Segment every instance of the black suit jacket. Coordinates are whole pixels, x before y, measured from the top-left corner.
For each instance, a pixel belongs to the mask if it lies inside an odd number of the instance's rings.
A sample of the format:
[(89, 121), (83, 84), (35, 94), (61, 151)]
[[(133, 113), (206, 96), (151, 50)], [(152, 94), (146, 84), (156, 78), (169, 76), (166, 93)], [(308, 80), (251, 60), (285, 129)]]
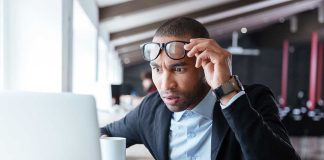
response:
[[(218, 102), (214, 105), (212, 131), (211, 154), (211, 160), (238, 160), (242, 159), (251, 160), (291, 160), (300, 159), (291, 145), (286, 131), (279, 118), (277, 104), (271, 92), (267, 87), (260, 85), (245, 86), (246, 94), (240, 97), (227, 108), (222, 110)], [(122, 119), (113, 123), (109, 124), (105, 127), (101, 129), (101, 133), (110, 136), (118, 136), (127, 138), (127, 147), (136, 144), (144, 144), (148, 149), (155, 159), (161, 160), (165, 160), (169, 159), (169, 137), (170, 123), (172, 112), (168, 110), (157, 92), (146, 97), (139, 106), (128, 114)]]

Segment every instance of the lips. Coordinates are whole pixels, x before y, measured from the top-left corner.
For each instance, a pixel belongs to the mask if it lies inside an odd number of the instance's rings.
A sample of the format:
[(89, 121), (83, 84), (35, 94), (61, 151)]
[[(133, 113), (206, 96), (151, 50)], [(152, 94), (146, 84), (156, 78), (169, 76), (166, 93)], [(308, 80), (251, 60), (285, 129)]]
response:
[(170, 105), (174, 105), (178, 103), (180, 101), (180, 97), (178, 96), (169, 95), (167, 96), (163, 96), (163, 100), (166, 104)]

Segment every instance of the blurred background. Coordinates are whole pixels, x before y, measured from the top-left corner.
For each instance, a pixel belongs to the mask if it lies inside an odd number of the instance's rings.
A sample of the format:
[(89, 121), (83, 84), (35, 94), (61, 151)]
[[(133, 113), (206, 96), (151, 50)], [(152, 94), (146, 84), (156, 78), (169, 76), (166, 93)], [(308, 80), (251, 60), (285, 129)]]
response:
[[(288, 131), (295, 148), (303, 159), (316, 160), (324, 159), (324, 136), (323, 73), (324, 19), (324, 0), (148, 0), (0, 0), (0, 89), (42, 92), (69, 92), (81, 94), (92, 94), (96, 97), (100, 126), (119, 119), (136, 106), (147, 92), (151, 86), (144, 73), (151, 70), (147, 62), (143, 60), (139, 45), (152, 39), (154, 33), (158, 26), (168, 19), (184, 16), (195, 18), (206, 26), (212, 38), (233, 54), (232, 60), (233, 72), (238, 75), (244, 84), (261, 83), (271, 88), (275, 96), (280, 103), (279, 109), (281, 118)], [(128, 149), (128, 159), (151, 159), (150, 153), (142, 146), (136, 146)]]

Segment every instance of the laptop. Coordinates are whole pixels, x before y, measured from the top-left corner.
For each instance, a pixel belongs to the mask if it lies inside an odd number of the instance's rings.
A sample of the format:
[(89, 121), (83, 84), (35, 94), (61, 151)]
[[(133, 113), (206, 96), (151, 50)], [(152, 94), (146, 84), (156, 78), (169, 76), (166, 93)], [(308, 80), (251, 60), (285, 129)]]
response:
[(39, 93), (17, 92), (0, 92), (0, 160), (100, 160), (99, 129), (97, 119), (96, 105), (93, 97), (88, 95), (79, 95), (68, 93)]

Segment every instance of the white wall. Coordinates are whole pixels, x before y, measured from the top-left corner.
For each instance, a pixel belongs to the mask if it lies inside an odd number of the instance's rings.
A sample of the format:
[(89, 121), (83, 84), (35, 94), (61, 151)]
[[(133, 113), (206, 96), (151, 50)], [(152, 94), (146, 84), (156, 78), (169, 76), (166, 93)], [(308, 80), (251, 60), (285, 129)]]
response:
[(95, 94), (97, 105), (98, 108), (102, 110), (107, 110), (110, 105), (112, 100), (111, 95), (111, 88), (110, 84), (108, 80), (108, 71), (107, 73), (108, 65), (108, 60), (107, 53), (108, 48), (106, 43), (105, 43), (104, 39), (100, 37), (98, 43), (98, 77), (96, 85)]
[(3, 30), (4, 25), (3, 21), (4, 13), (4, 5), (3, 0), (0, 0), (0, 90), (3, 89), (4, 73), (4, 64), (3, 66), (4, 60), (4, 56), (3, 52), (4, 54), (3, 43), (4, 43), (3, 40), (4, 31)]
[(96, 81), (96, 67), (97, 45), (97, 38), (98, 32), (96, 26), (92, 23), (87, 14), (82, 7), (78, 1), (79, 0), (74, 0), (73, 11), (73, 78), (72, 83), (73, 81), (72, 91), (75, 93), (91, 94), (94, 93), (94, 89)]
[[(105, 107), (110, 104), (110, 84), (121, 84), (123, 80), (123, 69), (120, 59), (115, 51), (108, 51), (109, 37), (107, 32), (103, 31), (98, 32), (99, 24), (98, 9), (94, 0), (31, 0), (27, 1), (23, 0), (0, 0), (0, 89), (51, 92), (70, 92), (90, 94), (95, 95), (99, 106)], [(101, 45), (105, 47), (98, 48), (98, 35), (102, 36)], [(76, 4), (79, 5), (77, 9), (73, 10)], [(75, 14), (84, 14), (80, 17)]]
[(108, 78), (110, 83), (113, 84), (119, 84), (123, 83), (123, 69), (121, 60), (118, 56), (118, 55), (119, 54), (112, 50), (109, 50), (108, 55)]
[(61, 90), (61, 68), (62, 28), (62, 1), (44, 0), (31, 0), (27, 1), (23, 0), (5, 0), (6, 4), (6, 13), (4, 18), (5, 26), (4, 30), (6, 34), (4, 39), (5, 47), (4, 82), (4, 88), (9, 89), (35, 91), (52, 91), (56, 92)]
[(89, 18), (96, 27), (98, 26), (99, 22), (99, 10), (96, 4), (95, 0), (78, 0), (80, 4), (88, 16)]
[[(73, 87), (72, 91), (76, 93), (89, 93), (94, 95), (97, 103), (97, 107), (102, 110), (107, 110), (111, 103), (111, 98), (110, 77), (118, 77), (122, 78), (122, 72), (114, 75), (109, 75), (109, 70), (113, 70), (116, 71), (121, 70), (121, 64), (111, 63), (111, 61), (115, 61), (120, 62), (118, 55), (114, 60), (109, 57), (108, 48), (107, 46), (109, 39), (108, 33), (99, 27), (99, 13), (94, 0), (74, 0), (73, 25)], [(94, 55), (94, 49), (97, 52)], [(95, 26), (96, 30), (93, 30)], [(109, 64), (113, 64), (112, 66)], [(97, 38), (94, 40), (92, 39)]]

